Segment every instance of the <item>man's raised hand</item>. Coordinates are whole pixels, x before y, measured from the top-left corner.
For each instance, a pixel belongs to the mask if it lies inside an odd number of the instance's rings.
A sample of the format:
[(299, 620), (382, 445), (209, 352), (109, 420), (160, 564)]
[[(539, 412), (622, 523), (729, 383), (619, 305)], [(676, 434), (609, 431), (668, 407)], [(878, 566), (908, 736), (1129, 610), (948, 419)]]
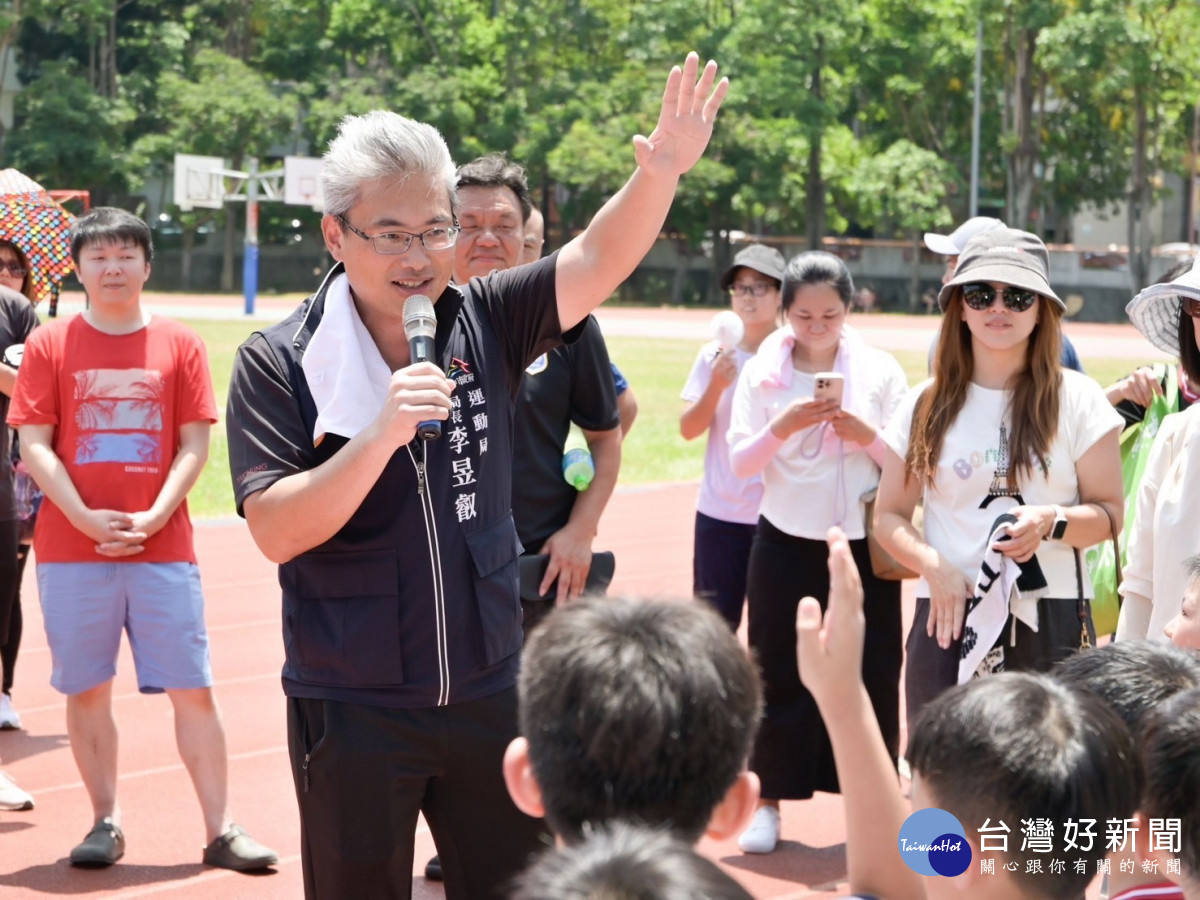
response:
[(700, 59), (694, 51), (687, 55), (683, 68), (673, 67), (668, 77), (658, 121), (654, 130), (648, 138), (641, 135), (634, 136), (635, 156), (638, 166), (649, 173), (678, 177), (692, 168), (702, 155), (711, 137), (715, 118), (729, 87), (727, 77), (716, 82), (717, 64), (710, 59), (697, 80)]

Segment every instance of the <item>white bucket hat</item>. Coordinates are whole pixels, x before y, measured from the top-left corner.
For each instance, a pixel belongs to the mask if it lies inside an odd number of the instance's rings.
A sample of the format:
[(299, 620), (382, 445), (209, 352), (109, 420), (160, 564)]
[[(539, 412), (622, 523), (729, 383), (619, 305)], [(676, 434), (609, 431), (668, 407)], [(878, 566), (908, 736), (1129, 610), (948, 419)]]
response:
[(1200, 301), (1200, 257), (1198, 255), (1191, 270), (1171, 282), (1151, 285), (1136, 295), (1126, 306), (1125, 310), (1131, 322), (1145, 338), (1157, 348), (1175, 357), (1179, 356), (1179, 317), (1182, 297), (1186, 297)]

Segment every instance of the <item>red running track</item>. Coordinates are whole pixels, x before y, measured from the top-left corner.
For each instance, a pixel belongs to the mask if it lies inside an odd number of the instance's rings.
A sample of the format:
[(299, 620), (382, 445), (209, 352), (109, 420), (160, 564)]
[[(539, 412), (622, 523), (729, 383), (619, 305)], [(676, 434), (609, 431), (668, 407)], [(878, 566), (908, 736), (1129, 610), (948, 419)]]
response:
[[(35, 796), (36, 808), (28, 812), (0, 812), (0, 896), (14, 899), (52, 895), (116, 898), (157, 896), (187, 898), (296, 898), (302, 895), (298, 821), (286, 750), (284, 703), (279, 681), (282, 654), (276, 569), (259, 554), (240, 520), (197, 524), (197, 548), (206, 591), (214, 673), (228, 738), (231, 806), (236, 821), (280, 854), (280, 864), (268, 874), (248, 875), (207, 868), (199, 863), (204, 839), (198, 806), (174, 745), (170, 704), (166, 697), (138, 695), (127, 648), (123, 649), (113, 695), (120, 734), (120, 793), (127, 844), (125, 859), (108, 870), (72, 870), (65, 857), (91, 825), (90, 807), (67, 745), (63, 698), (49, 686), (50, 665), (31, 567), (25, 585), (26, 632), (13, 693), (25, 730), (0, 733), (1, 766)], [(697, 485), (692, 483), (618, 490), (601, 525), (597, 548), (615, 550), (618, 563), (611, 591), (642, 596), (690, 594), (692, 519)], [(840, 797), (820, 793), (810, 801), (783, 804), (783, 839), (775, 854), (743, 856), (732, 842), (702, 841), (700, 851), (718, 861), (758, 899), (832, 897), (845, 893), (844, 825)], [(440, 885), (426, 883), (420, 872), (435, 848), (423, 823), (417, 834), (413, 896), (418, 900), (444, 897)], [(911, 581), (906, 586), (905, 613), (911, 618)]]

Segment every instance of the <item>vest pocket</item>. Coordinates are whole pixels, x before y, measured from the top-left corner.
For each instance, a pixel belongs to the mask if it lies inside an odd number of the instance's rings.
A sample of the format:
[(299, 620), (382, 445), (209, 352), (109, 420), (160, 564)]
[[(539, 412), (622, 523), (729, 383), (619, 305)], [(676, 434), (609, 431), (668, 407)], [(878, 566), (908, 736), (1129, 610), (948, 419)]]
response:
[(522, 643), (521, 608), (518, 594), (517, 561), (521, 548), (511, 511), (502, 518), (465, 535), (474, 570), (476, 596), (482, 627), (483, 658), (486, 665), (493, 665), (519, 651)]
[(397, 556), (394, 550), (309, 553), (294, 560), (289, 593), (296, 598), (285, 621), (285, 645), (297, 679), (305, 683), (357, 687), (402, 685), (403, 679), (400, 632), (399, 580)]

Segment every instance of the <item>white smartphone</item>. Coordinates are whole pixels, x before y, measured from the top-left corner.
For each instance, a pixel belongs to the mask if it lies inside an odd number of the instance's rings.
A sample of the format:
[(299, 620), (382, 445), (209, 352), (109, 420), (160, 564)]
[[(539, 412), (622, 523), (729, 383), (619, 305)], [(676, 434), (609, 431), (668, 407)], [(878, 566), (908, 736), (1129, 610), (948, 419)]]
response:
[(840, 408), (843, 399), (844, 383), (844, 375), (834, 372), (820, 372), (815, 374), (814, 400), (830, 400), (836, 402)]

